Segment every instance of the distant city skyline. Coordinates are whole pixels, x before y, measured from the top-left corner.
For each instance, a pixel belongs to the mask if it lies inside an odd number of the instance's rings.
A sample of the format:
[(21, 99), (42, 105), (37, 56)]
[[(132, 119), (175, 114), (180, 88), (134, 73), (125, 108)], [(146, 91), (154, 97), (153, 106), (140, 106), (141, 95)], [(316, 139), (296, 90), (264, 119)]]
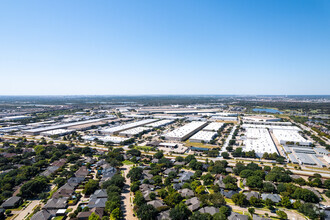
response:
[(210, 94), (247, 95), (330, 95), (330, 1), (286, 0), (269, 0), (200, 1), (194, 0), (170, 1), (113, 1), (105, 0), (95, 1), (75, 0), (39, 1), (35, 0), (27, 1), (0, 1), (0, 96), (5, 95), (156, 95), (193, 94), (206, 95)]

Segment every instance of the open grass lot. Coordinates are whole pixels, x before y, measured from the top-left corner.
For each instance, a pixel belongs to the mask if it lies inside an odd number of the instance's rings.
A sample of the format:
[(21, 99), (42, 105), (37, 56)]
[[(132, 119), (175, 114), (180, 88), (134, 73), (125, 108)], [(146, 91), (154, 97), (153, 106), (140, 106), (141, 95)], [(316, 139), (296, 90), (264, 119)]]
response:
[(127, 165), (133, 165), (134, 163), (128, 160), (126, 160), (122, 162), (124, 163), (122, 164)]
[(135, 146), (134, 149), (143, 150), (149, 150), (149, 151), (153, 149), (153, 147), (147, 146)]
[(198, 147), (205, 148), (215, 148), (220, 146), (214, 145), (200, 143), (192, 142), (191, 143), (188, 139), (186, 142), (185, 140), (185, 145), (188, 146)]

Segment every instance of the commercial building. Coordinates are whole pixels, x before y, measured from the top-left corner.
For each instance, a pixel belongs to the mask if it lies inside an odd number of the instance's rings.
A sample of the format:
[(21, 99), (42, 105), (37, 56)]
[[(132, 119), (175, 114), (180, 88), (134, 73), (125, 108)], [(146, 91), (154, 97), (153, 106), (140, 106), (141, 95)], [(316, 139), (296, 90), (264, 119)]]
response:
[(113, 119), (113, 116), (109, 117), (103, 118), (88, 120), (75, 122), (62, 124), (57, 125), (49, 126), (38, 128), (33, 129), (25, 130), (22, 132), (31, 135), (37, 135), (43, 132), (60, 129), (63, 129), (68, 128), (74, 126), (90, 124), (93, 124), (97, 122), (104, 121), (105, 124), (108, 120)]
[(30, 116), (23, 115), (20, 115), (16, 116), (11, 116), (5, 117), (0, 119), (1, 122), (1, 120), (4, 121), (14, 121), (26, 119), (33, 118)]
[(217, 116), (213, 116), (209, 119), (212, 121), (236, 121), (239, 119), (236, 117), (231, 117)]
[(285, 126), (277, 125), (261, 124), (250, 124), (244, 123), (242, 126), (242, 128), (252, 128), (269, 129), (270, 131), (277, 130), (286, 130), (301, 131), (301, 129), (296, 126)]
[(203, 131), (218, 131), (222, 126), (223, 128), (224, 123), (217, 122), (213, 122), (209, 124), (204, 128), (203, 127)]
[(299, 162), (299, 164), (304, 165), (317, 165), (317, 164), (310, 156), (310, 155), (302, 153), (296, 153), (295, 156)]
[(123, 131), (131, 129), (137, 127), (149, 124), (154, 122), (158, 120), (159, 119), (146, 119), (144, 120), (138, 121), (117, 126), (102, 130), (100, 131), (103, 133), (113, 134), (117, 134)]
[(277, 149), (267, 129), (249, 128), (246, 129), (244, 144), (246, 145), (243, 147), (243, 151), (250, 151), (254, 150), (256, 154), (258, 157), (262, 157), (264, 153), (278, 153)]
[(151, 130), (150, 128), (146, 127), (138, 127), (134, 128), (120, 132), (119, 135), (129, 137), (133, 137), (131, 136), (137, 135), (143, 132)]
[(249, 116), (244, 116), (243, 119), (245, 121), (252, 121), (257, 122), (255, 121), (264, 122), (276, 122), (281, 121), (281, 118), (270, 117), (255, 115), (251, 115)]
[(275, 121), (277, 122), (269, 121), (255, 121), (247, 120), (243, 120), (243, 123), (250, 124), (266, 125), (284, 126), (292, 126), (292, 123), (291, 122), (287, 122)]
[(164, 135), (166, 140), (173, 140), (182, 141), (187, 139), (201, 129), (206, 126), (207, 122), (193, 121), (168, 133)]
[(295, 145), (308, 146), (312, 144), (312, 143), (301, 136), (298, 132), (299, 131), (289, 130), (274, 130), (272, 131), (275, 137), (279, 142), (280, 144), (285, 145)]
[(85, 135), (87, 136), (82, 136), (82, 139), (86, 141), (90, 141), (99, 140), (105, 142), (111, 142), (117, 144), (118, 144), (126, 140), (128, 140), (128, 138), (121, 137), (115, 136), (89, 136)]
[(46, 136), (50, 137), (48, 136), (61, 136), (69, 134), (73, 132), (75, 130), (65, 129), (55, 129), (57, 130), (52, 130), (39, 133), (41, 134), (40, 135)]
[(209, 143), (215, 136), (216, 138), (217, 132), (211, 131), (207, 131), (201, 130), (203, 131), (200, 131), (193, 135), (189, 140), (189, 141), (194, 142), (195, 142), (202, 143), (200, 142)]
[(168, 125), (174, 122), (174, 120), (159, 120), (161, 121), (157, 121), (153, 123), (146, 125), (147, 127), (151, 127), (156, 128)]

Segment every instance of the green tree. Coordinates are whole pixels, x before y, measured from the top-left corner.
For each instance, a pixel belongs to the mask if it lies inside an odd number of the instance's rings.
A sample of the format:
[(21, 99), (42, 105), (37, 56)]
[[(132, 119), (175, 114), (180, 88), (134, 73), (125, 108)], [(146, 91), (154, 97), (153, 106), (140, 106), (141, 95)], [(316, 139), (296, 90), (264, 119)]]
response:
[(24, 198), (33, 198), (46, 189), (48, 186), (47, 178), (42, 176), (39, 176), (25, 183), (24, 183), (20, 189), (20, 195)]
[(183, 199), (183, 198), (179, 193), (175, 192), (172, 193), (170, 193), (166, 198), (165, 196), (164, 202), (168, 205), (173, 207), (174, 206), (177, 204), (179, 204)]
[(57, 185), (58, 188), (62, 186), (66, 183), (66, 179), (61, 177), (58, 177), (52, 182)]
[(143, 170), (143, 169), (139, 167), (136, 167), (132, 168), (129, 172), (127, 176), (128, 177), (130, 178), (132, 182), (140, 180), (142, 176)]
[(242, 170), (239, 175), (241, 178), (247, 178), (251, 176), (253, 176), (254, 172), (252, 170), (246, 169), (247, 170)]
[(247, 196), (241, 193), (236, 193), (238, 194), (234, 194), (232, 197), (232, 200), (235, 204), (240, 206), (243, 207), (248, 205), (248, 201), (246, 197)]
[(226, 216), (226, 217), (230, 216), (231, 212), (230, 208), (226, 206), (222, 205), (219, 210), (219, 214), (220, 213)]
[(121, 216), (121, 213), (120, 208), (118, 208), (114, 209), (111, 213), (110, 218), (110, 220), (119, 220)]
[(206, 188), (204, 188), (206, 187), (202, 185), (200, 186), (199, 186), (195, 189), (196, 193), (200, 195), (201, 194), (205, 193)]
[(191, 214), (191, 212), (184, 203), (181, 203), (177, 204), (174, 208), (170, 210), (170, 216), (172, 220), (179, 220), (188, 219), (188, 218)]
[(214, 181), (214, 177), (210, 174), (212, 173), (208, 173), (204, 175), (200, 178), (204, 181), (204, 185), (209, 185), (213, 184)]
[(90, 179), (85, 185), (83, 192), (84, 194), (89, 195), (90, 195), (95, 192), (95, 189), (96, 191), (99, 187), (99, 182), (96, 180)]
[(224, 159), (229, 159), (230, 157), (229, 153), (227, 152), (222, 152), (221, 155)]
[(246, 185), (252, 188), (256, 188), (261, 189), (263, 186), (263, 181), (261, 177), (257, 176), (251, 176), (247, 178)]
[(158, 186), (162, 184), (162, 177), (158, 175), (154, 176), (152, 178), (154, 182), (155, 185)]
[(306, 202), (318, 203), (319, 202), (319, 198), (311, 191), (307, 189), (297, 188), (293, 194), (292, 197), (296, 199), (300, 199)]
[(279, 217), (281, 219), (287, 219), (287, 214), (283, 211), (280, 210), (276, 211), (276, 213)]
[(146, 220), (153, 220), (155, 219), (157, 215), (157, 211), (152, 205), (144, 204), (140, 206), (137, 212), (137, 216), (141, 219)]
[(192, 220), (213, 220), (212, 215), (208, 213), (200, 213), (198, 210), (196, 213), (195, 211), (189, 219)]
[(287, 208), (291, 208), (292, 206), (291, 202), (289, 197), (285, 196), (286, 197), (282, 197), (281, 204), (283, 206)]
[(88, 218), (88, 220), (100, 220), (100, 218), (97, 214), (93, 212)]
[(159, 159), (160, 159), (164, 156), (163, 153), (164, 152), (159, 151), (158, 152), (154, 154), (154, 158)]
[(253, 208), (248, 208), (248, 212), (249, 212), (251, 216), (255, 213), (255, 209)]

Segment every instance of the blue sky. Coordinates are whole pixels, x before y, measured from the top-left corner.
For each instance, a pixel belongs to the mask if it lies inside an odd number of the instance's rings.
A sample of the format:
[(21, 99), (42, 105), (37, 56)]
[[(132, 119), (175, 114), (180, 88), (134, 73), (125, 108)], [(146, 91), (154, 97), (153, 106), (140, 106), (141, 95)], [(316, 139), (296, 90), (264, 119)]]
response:
[(330, 94), (330, 1), (315, 0), (232, 0), (228, 1), (188, 0), (137, 0), (131, 1), (87, 0), (32, 0), (26, 1), (0, 0), (0, 95), (111, 95), (128, 94), (221, 94)]

